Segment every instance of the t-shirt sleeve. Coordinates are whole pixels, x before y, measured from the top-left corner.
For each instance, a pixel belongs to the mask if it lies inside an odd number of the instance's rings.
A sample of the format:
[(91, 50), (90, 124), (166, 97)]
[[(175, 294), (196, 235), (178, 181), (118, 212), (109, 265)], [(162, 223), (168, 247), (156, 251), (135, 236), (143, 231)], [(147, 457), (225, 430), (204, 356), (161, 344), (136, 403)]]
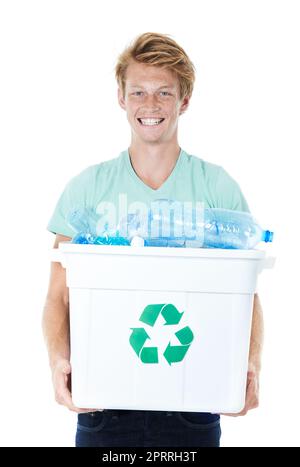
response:
[(239, 211), (250, 212), (249, 206), (244, 196), (238, 183), (221, 167), (219, 167), (218, 175), (217, 176), (215, 193), (216, 197), (216, 207), (221, 208), (235, 210)]
[(86, 170), (80, 174), (75, 176), (68, 182), (60, 196), (50, 219), (47, 225), (47, 230), (53, 233), (73, 237), (76, 233), (68, 223), (67, 218), (71, 211), (77, 209), (83, 209), (86, 205), (87, 191), (89, 175), (90, 171)]
[(61, 194), (56, 204), (55, 208), (49, 221), (46, 229), (53, 233), (73, 237), (74, 233), (73, 229), (69, 226), (66, 220), (67, 215), (70, 207), (72, 203), (71, 200), (71, 195), (70, 190), (71, 192), (70, 181)]

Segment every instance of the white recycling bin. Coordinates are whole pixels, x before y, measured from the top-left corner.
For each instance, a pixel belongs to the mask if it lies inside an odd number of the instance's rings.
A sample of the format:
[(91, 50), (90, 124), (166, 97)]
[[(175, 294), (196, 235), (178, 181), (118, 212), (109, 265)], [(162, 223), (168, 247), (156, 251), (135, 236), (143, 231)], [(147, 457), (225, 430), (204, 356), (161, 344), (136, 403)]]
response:
[(188, 248), (109, 246), (74, 244), (70, 242), (61, 242), (58, 249), (53, 250), (52, 260), (61, 262), (66, 269), (66, 278), (69, 289), (72, 379), (72, 397), (75, 405), (82, 408), (181, 411), (223, 413), (236, 413), (244, 408), (253, 303), (258, 275), (263, 269), (273, 267), (274, 259), (261, 250), (237, 250)]

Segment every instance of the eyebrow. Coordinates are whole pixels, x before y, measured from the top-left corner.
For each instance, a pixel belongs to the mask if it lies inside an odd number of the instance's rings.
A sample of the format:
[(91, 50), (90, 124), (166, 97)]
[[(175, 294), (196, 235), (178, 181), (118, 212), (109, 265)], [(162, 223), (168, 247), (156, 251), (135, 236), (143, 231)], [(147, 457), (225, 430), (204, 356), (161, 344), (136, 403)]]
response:
[[(159, 86), (158, 90), (161, 89), (166, 88), (171, 89), (175, 89), (175, 87), (170, 85), (164, 85), (160, 87)], [(143, 88), (143, 86), (136, 84), (132, 84), (134, 85), (128, 85), (132, 88)]]

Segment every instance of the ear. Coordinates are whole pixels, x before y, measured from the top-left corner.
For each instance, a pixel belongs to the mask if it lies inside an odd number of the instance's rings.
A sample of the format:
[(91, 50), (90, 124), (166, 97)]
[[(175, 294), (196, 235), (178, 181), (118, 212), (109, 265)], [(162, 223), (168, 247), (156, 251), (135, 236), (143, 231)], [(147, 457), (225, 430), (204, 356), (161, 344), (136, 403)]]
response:
[(124, 99), (122, 90), (119, 87), (118, 89), (118, 100), (119, 104), (123, 110), (127, 110), (126, 109), (125, 99)]
[(183, 100), (180, 106), (180, 108), (179, 115), (180, 115), (186, 111), (189, 105), (190, 100), (190, 96), (186, 96)]

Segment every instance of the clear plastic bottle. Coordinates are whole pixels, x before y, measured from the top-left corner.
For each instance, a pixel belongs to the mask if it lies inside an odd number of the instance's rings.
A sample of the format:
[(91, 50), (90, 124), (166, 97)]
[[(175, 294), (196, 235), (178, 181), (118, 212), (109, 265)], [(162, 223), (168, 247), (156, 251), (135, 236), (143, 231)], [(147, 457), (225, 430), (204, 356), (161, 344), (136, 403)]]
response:
[[(115, 229), (105, 227), (101, 234), (97, 234), (97, 223), (100, 217), (93, 209), (77, 209), (69, 213), (66, 220), (76, 233), (72, 240), (73, 243), (95, 244), (102, 245), (121, 245), (171, 247), (192, 247), (234, 249), (253, 249), (260, 241), (273, 242), (273, 232), (262, 229), (258, 223), (250, 213), (218, 208), (209, 208), (201, 210), (201, 215), (191, 208), (187, 208), (181, 204), (181, 215), (170, 214), (172, 210), (155, 209), (150, 209), (142, 214), (138, 212), (129, 214), (119, 222)], [(173, 206), (173, 200), (155, 200), (159, 203), (168, 203), (169, 208)], [(157, 228), (153, 235), (153, 222)]]
[(253, 249), (260, 241), (268, 242), (272, 242), (273, 238), (273, 232), (263, 229), (250, 213), (238, 211), (216, 208), (204, 209), (204, 243), (203, 247), (210, 248), (239, 249)]
[[(268, 242), (272, 242), (274, 233), (268, 230), (263, 230), (258, 223), (250, 213), (232, 210), (217, 208), (208, 208), (203, 210), (203, 214), (200, 218), (196, 218), (194, 209), (184, 211), (185, 216), (181, 218), (175, 218), (171, 216), (167, 216), (156, 209), (154, 215), (150, 208), (146, 216), (138, 214), (132, 215), (123, 221), (123, 226), (127, 223), (129, 240), (138, 236), (144, 238), (144, 246), (194, 247), (232, 249), (252, 249), (261, 241)], [(171, 233), (167, 236), (159, 235), (155, 236), (151, 235), (150, 225), (153, 218), (161, 225), (163, 225), (165, 230)], [(184, 227), (187, 232), (195, 232), (194, 237), (185, 235), (175, 236), (176, 227)]]
[(97, 233), (97, 222), (99, 221), (100, 215), (96, 213), (93, 209), (85, 208), (81, 208), (79, 209), (75, 209), (69, 212), (67, 216), (67, 221), (68, 223), (76, 233), (72, 239), (72, 243), (83, 244), (112, 245), (123, 245), (130, 246), (130, 241), (126, 238), (118, 236), (115, 230), (104, 229), (99, 236)]

